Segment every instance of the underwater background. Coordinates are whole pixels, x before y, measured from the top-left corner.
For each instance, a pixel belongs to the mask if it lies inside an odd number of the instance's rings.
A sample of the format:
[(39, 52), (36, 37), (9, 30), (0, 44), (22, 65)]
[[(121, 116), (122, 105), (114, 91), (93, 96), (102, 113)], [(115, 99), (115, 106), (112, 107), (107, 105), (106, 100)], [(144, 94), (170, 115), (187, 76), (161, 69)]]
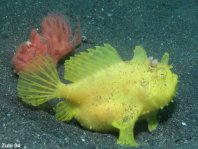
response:
[[(136, 141), (142, 145), (137, 148), (143, 148), (152, 149), (156, 148), (165, 149), (196, 149), (198, 146), (198, 0), (108, 0), (46, 0), (0, 0), (0, 66), (0, 144), (3, 149), (3, 144), (16, 144), (22, 146), (19, 148), (46, 149), (64, 148), (73, 149), (111, 149), (132, 148), (130, 147), (123, 147), (116, 144), (118, 134), (92, 132), (81, 127), (74, 121), (67, 123), (57, 122), (50, 107), (40, 108), (33, 108), (24, 104), (18, 99), (16, 89), (18, 76), (13, 73), (11, 61), (16, 49), (20, 43), (29, 39), (29, 34), (33, 27), (39, 27), (42, 19), (45, 16), (50, 12), (58, 12), (68, 16), (72, 26), (75, 28), (76, 22), (79, 18), (81, 26), (81, 35), (86, 38), (88, 42), (83, 42), (71, 55), (84, 51), (86, 48), (105, 43), (109, 43), (115, 47), (124, 60), (130, 59), (132, 55), (132, 49), (138, 44), (142, 45), (146, 50), (148, 55), (160, 59), (164, 52), (169, 52), (170, 56), (170, 63), (174, 66), (173, 71), (178, 74), (179, 78), (178, 90), (174, 102), (160, 112), (158, 118), (160, 122), (159, 127), (154, 132), (149, 133), (144, 122), (137, 122), (135, 132)], [(63, 77), (63, 62), (60, 63), (59, 72)]]

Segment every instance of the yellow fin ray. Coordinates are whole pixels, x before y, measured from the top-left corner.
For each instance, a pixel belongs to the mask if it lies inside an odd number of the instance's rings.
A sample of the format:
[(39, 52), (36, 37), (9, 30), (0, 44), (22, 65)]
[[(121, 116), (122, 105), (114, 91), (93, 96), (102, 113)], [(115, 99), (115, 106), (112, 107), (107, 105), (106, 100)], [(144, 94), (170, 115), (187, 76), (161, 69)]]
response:
[(133, 52), (134, 52), (134, 57), (133, 55), (132, 61), (134, 61), (140, 63), (144, 63), (148, 58), (146, 52), (142, 46), (136, 46)]
[(50, 57), (36, 57), (26, 65), (24, 69), (19, 74), (19, 78), (17, 87), (18, 95), (25, 102), (32, 105), (36, 106), (46, 102), (51, 99), (56, 98), (57, 89), (61, 83), (57, 73), (56, 66), (53, 61)]
[(88, 52), (83, 52), (76, 56), (65, 62), (65, 73), (64, 78), (73, 82), (75, 82), (93, 74), (94, 73), (109, 66), (122, 61), (121, 57), (119, 55), (116, 50), (112, 46), (108, 44), (104, 44), (104, 46), (96, 46), (96, 49), (87, 49)]
[(72, 105), (71, 103), (64, 101), (62, 101), (58, 103), (55, 109), (56, 113), (55, 117), (56, 117), (57, 120), (62, 121), (67, 121), (71, 120), (74, 116), (75, 114), (75, 110)]

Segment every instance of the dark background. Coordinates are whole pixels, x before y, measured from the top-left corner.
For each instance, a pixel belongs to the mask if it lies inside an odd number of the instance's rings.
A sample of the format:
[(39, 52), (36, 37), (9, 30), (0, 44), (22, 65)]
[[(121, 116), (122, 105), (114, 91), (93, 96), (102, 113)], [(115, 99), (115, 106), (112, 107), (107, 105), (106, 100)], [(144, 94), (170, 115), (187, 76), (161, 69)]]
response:
[[(132, 49), (135, 45), (140, 44), (145, 47), (149, 56), (160, 58), (166, 50), (170, 53), (170, 61), (174, 66), (174, 70), (179, 76), (179, 82), (177, 94), (174, 100), (175, 102), (160, 112), (159, 116), (160, 124), (156, 131), (149, 133), (144, 122), (137, 123), (135, 132), (137, 142), (141, 144), (140, 148), (155, 149), (153, 148), (168, 149), (195, 149), (198, 145), (198, 65), (198, 0), (105, 0), (22, 0), (1, 0), (0, 5), (0, 96), (0, 148), (3, 143), (16, 143), (21, 144), (21, 148), (47, 149), (64, 148), (72, 149), (79, 148), (93, 149), (128, 148), (116, 145), (117, 134), (105, 134), (88, 131), (80, 127), (76, 122), (66, 123), (61, 123), (55, 120), (52, 110), (48, 109), (43, 110), (26, 106), (17, 98), (16, 87), (18, 77), (13, 73), (11, 65), (11, 60), (16, 49), (21, 42), (28, 40), (30, 32), (33, 27), (39, 27), (42, 19), (45, 16), (50, 12), (59, 12), (69, 17), (74, 28), (78, 17), (80, 19), (82, 36), (86, 36), (88, 41), (94, 44), (83, 43), (73, 53), (77, 53), (95, 45), (100, 45), (103, 43), (110, 43), (116, 48), (124, 60), (130, 59), (132, 55)], [(62, 62), (58, 70), (62, 77), (63, 71)]]

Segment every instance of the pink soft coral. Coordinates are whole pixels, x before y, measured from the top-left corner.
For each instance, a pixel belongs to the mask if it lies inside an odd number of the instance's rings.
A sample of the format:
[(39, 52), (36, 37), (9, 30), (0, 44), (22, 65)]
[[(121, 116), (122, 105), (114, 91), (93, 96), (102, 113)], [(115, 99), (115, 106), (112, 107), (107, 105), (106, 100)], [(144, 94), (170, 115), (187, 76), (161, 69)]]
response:
[(80, 32), (80, 27), (79, 22), (76, 31), (73, 36), (73, 34), (71, 28), (67, 19), (62, 15), (53, 13), (44, 18), (41, 25), (41, 31), (40, 35), (34, 28), (32, 31), (30, 37), (30, 41), (24, 42), (20, 45), (15, 54), (13, 58), (13, 65), (16, 72), (17, 72), (21, 71), (24, 67), (26, 63), (33, 59), (34, 57), (44, 55), (49, 55), (53, 58), (55, 63), (56, 63), (75, 48), (75, 46), (79, 45), (81, 41)]

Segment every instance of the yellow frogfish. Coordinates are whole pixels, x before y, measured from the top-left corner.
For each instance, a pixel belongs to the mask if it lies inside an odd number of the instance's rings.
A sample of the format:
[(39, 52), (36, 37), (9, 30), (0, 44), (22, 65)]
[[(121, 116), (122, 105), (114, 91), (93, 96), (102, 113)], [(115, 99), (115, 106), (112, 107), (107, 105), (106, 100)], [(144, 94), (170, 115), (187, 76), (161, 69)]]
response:
[(142, 119), (146, 119), (148, 123), (148, 127), (149, 131), (155, 130), (158, 124), (156, 117), (157, 112), (172, 101), (176, 91), (178, 80), (178, 76), (171, 71), (172, 66), (168, 64), (169, 58), (169, 54), (165, 53), (159, 62), (147, 57), (145, 50), (140, 46), (136, 46), (134, 50), (134, 55), (132, 59), (127, 61), (123, 61), (117, 51), (110, 44), (104, 44), (104, 46), (98, 46), (94, 49), (90, 49), (66, 60), (64, 65), (65, 69), (64, 75), (64, 79), (70, 81), (70, 82), (66, 84), (60, 81), (57, 71), (56, 66), (51, 58), (47, 56), (37, 57), (28, 63), (24, 70), (20, 72), (17, 89), (19, 97), (25, 102), (34, 106), (37, 106), (55, 98), (59, 98), (61, 99), (57, 104), (55, 108), (56, 118), (61, 121), (69, 121), (73, 118), (77, 120), (81, 126), (92, 131), (107, 132), (118, 131), (119, 135), (117, 143), (121, 145), (137, 146), (134, 136), (134, 126), (137, 121)]

